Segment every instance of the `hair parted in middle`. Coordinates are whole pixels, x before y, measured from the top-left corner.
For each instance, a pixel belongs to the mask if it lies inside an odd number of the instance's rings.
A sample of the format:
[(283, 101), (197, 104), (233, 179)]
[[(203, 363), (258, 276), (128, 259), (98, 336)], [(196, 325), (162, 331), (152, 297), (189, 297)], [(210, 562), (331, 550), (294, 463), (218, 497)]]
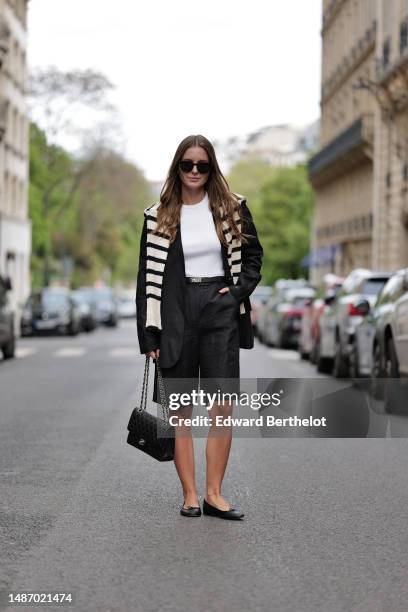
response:
[[(248, 242), (241, 230), (243, 219), (241, 207), (237, 202), (237, 198), (231, 192), (228, 184), (220, 169), (212, 143), (202, 135), (191, 135), (180, 141), (170, 166), (166, 180), (160, 194), (160, 205), (158, 209), (156, 233), (169, 235), (171, 243), (176, 239), (177, 227), (180, 221), (180, 215), (182, 200), (182, 185), (179, 173), (179, 163), (182, 159), (185, 151), (191, 147), (202, 147), (207, 153), (211, 169), (204, 187), (208, 194), (210, 208), (214, 217), (216, 231), (219, 239), (226, 247), (228, 243), (224, 234), (219, 206), (222, 206), (224, 216), (233, 234), (244, 243)], [(237, 224), (234, 220), (232, 212), (238, 207), (241, 224)]]

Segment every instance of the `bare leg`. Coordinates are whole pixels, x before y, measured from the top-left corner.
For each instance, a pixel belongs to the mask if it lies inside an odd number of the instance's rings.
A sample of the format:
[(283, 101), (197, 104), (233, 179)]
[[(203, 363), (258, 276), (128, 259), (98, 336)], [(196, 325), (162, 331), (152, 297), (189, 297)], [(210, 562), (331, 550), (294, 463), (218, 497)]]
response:
[[(191, 433), (191, 427), (184, 425), (181, 419), (175, 426), (175, 444), (174, 463), (183, 488), (184, 500), (184, 505), (187, 509), (188, 506), (198, 507), (199, 503), (195, 478), (194, 450), (193, 441)], [(176, 414), (171, 416), (177, 416), (183, 418), (190, 418), (192, 413), (192, 407), (188, 406), (178, 410)]]
[(206, 449), (206, 459), (207, 463), (206, 474), (206, 500), (212, 505), (221, 510), (229, 510), (232, 506), (221, 496), (221, 487), (226, 468), (228, 461), (232, 439), (232, 426), (221, 425), (217, 426), (215, 417), (218, 415), (224, 417), (232, 414), (232, 405), (228, 403), (220, 404), (215, 403), (209, 414), (213, 421), (208, 434)]

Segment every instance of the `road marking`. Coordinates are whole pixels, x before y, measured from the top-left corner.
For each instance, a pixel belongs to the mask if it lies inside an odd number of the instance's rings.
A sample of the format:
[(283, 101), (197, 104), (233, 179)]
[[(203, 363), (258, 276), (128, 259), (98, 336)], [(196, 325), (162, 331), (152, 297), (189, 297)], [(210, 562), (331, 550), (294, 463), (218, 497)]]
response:
[(138, 355), (139, 355), (139, 353), (136, 348), (132, 347), (117, 347), (110, 350), (109, 353), (110, 356), (115, 358), (122, 357), (132, 357)]
[(38, 349), (37, 348), (29, 347), (17, 347), (16, 350), (16, 354), (17, 358), (23, 358), (32, 355), (36, 353)]
[(276, 349), (272, 349), (268, 350), (268, 356), (275, 358), (279, 360), (298, 361), (299, 361), (300, 357), (299, 358), (299, 353), (295, 351)]
[(55, 357), (77, 357), (82, 356), (87, 352), (85, 348), (83, 347), (67, 347), (59, 349), (54, 353)]

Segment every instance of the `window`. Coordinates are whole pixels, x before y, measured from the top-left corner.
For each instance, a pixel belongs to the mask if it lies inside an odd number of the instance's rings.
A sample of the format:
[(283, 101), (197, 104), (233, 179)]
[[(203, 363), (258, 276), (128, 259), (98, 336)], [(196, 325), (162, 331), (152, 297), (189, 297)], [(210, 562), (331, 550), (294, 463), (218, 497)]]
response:
[(379, 296), (378, 305), (382, 305), (388, 303), (396, 301), (400, 296), (403, 292), (403, 279), (401, 275), (392, 276), (384, 286)]
[(365, 295), (378, 295), (381, 290), (388, 279), (386, 278), (374, 278), (370, 279), (366, 279), (362, 284), (361, 289), (361, 293)]
[(384, 42), (383, 46), (382, 67), (385, 71), (389, 66), (390, 64), (391, 44), (391, 39), (389, 38)]

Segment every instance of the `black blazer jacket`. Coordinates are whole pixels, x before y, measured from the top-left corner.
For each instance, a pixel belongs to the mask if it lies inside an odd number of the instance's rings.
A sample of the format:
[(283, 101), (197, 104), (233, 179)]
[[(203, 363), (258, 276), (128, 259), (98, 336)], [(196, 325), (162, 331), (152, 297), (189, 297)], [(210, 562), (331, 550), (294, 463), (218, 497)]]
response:
[[(161, 298), (161, 318), (162, 330), (146, 329), (146, 251), (147, 221), (145, 217), (141, 236), (139, 262), (136, 293), (137, 327), (139, 345), (141, 355), (160, 347), (160, 366), (165, 367), (171, 367), (178, 361), (181, 352), (184, 327), (184, 312), (185, 274), (184, 257), (179, 223), (176, 238), (169, 248), (164, 271)], [(225, 274), (227, 278), (227, 284), (231, 284), (230, 291), (239, 303), (244, 302), (246, 310), (245, 314), (239, 314), (239, 326), (240, 348), (252, 349), (254, 345), (254, 334), (250, 316), (251, 304), (249, 297), (261, 279), (260, 273), (262, 262), (263, 252), (251, 214), (245, 200), (241, 200), (243, 216), (242, 231), (250, 236), (247, 243), (241, 245), (241, 271), (237, 284), (233, 285), (227, 257), (227, 248), (220, 243)]]

